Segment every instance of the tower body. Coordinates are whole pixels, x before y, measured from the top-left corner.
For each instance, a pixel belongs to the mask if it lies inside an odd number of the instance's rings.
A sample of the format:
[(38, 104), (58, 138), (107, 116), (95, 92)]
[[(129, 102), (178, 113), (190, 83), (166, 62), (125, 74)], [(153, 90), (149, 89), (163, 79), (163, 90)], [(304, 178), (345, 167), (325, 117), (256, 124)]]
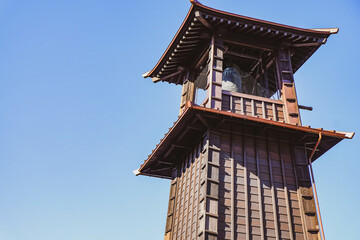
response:
[(247, 127), (238, 129), (233, 126), (232, 131), (220, 130), (207, 130), (203, 137), (178, 167), (173, 169), (166, 229), (166, 239), (318, 239), (318, 224), (305, 151), (303, 147), (295, 146), (284, 136), (279, 137), (257, 132), (256, 128)]
[[(312, 179), (308, 168), (311, 163), (344, 138), (352, 138), (353, 133), (330, 131), (302, 126), (300, 117), (299, 108), (308, 108), (298, 104), (293, 75), (301, 66), (326, 40), (337, 29), (320, 29), (316, 30), (304, 29), (277, 24), (220, 11), (193, 2), (189, 12), (175, 37), (155, 67), (143, 76), (151, 77), (154, 82), (164, 81), (183, 85), (179, 118), (141, 166), (137, 174), (171, 179), (171, 184), (165, 234), (165, 240), (186, 239), (229, 239), (320, 239), (319, 213), (314, 196)], [(207, 92), (201, 100), (201, 91)]]

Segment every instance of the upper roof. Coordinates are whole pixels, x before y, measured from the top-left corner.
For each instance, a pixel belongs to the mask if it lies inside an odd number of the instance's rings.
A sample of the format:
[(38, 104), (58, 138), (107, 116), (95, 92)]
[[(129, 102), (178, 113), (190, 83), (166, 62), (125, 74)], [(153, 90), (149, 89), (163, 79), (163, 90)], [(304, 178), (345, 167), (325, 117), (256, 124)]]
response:
[(171, 170), (175, 167), (200, 139), (208, 128), (215, 128), (220, 131), (235, 132), (239, 129), (240, 134), (248, 134), (252, 135), (256, 132), (258, 137), (275, 136), (279, 140), (290, 142), (296, 146), (302, 146), (306, 145), (312, 149), (316, 143), (321, 132), (322, 138), (319, 145), (311, 160), (314, 161), (344, 138), (351, 139), (355, 133), (351, 132), (343, 132), (319, 129), (312, 128), (308, 126), (300, 126), (261, 118), (238, 114), (220, 110), (197, 106), (188, 101), (186, 109), (170, 129), (169, 131), (152, 152), (138, 170), (134, 173), (137, 175), (146, 175), (165, 178), (171, 178)]
[[(225, 38), (229, 37), (229, 34), (236, 37), (236, 42), (243, 40), (243, 44), (251, 42), (258, 47), (271, 51), (277, 48), (281, 42), (290, 45), (293, 49), (292, 61), (293, 67), (295, 73), (311, 55), (323, 44), (330, 35), (338, 32), (338, 28), (320, 29), (304, 29), (271, 22), (217, 10), (203, 5), (196, 1), (191, 1), (192, 5), (183, 22), (173, 39), (153, 69), (142, 75), (145, 77), (152, 77), (154, 82), (161, 81), (165, 81), (182, 84), (171, 77), (180, 73), (184, 68), (191, 68), (199, 59), (203, 52), (207, 49), (211, 31), (216, 31), (222, 34)], [(240, 38), (235, 36), (243, 36)]]

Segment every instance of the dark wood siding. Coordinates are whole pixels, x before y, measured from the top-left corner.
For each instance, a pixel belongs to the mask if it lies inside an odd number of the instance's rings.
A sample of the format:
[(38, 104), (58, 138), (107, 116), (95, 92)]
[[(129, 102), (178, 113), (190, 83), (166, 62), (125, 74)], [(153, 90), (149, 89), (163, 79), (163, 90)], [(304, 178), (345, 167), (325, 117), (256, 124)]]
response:
[(304, 147), (294, 147), (291, 143), (277, 140), (273, 135), (270, 139), (253, 135), (228, 133), (213, 130), (206, 133), (203, 141), (192, 150), (180, 166), (174, 170), (174, 174), (171, 186), (168, 218), (166, 232), (167, 239), (221, 239), (225, 240), (248, 239), (320, 239), (318, 225), (306, 156)]

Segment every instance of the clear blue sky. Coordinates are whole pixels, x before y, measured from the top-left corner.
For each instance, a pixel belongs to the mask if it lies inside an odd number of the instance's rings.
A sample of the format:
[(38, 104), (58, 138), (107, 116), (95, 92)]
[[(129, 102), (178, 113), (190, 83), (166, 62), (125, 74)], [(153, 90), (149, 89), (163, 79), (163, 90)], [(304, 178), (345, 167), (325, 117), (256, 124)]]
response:
[[(0, 240), (74, 240), (163, 239), (169, 189), (169, 180), (133, 176), (132, 170), (136, 170), (177, 118), (181, 87), (163, 83), (153, 84), (150, 79), (143, 79), (140, 75), (152, 68), (171, 40), (191, 6), (187, 0), (160, 1), (73, 1), (20, 1), (0, 0), (0, 230)], [(300, 104), (314, 106), (314, 112), (302, 112), (303, 124), (331, 129), (360, 132), (360, 85), (359, 81), (360, 5), (359, 0), (340, 0), (268, 1), (202, 0), (203, 4), (219, 9), (276, 22), (307, 28), (340, 27), (340, 32), (329, 39), (295, 75), (298, 96)], [(314, 163), (314, 169), (327, 239), (360, 239), (360, 189), (360, 154), (359, 135), (353, 139), (343, 141)]]

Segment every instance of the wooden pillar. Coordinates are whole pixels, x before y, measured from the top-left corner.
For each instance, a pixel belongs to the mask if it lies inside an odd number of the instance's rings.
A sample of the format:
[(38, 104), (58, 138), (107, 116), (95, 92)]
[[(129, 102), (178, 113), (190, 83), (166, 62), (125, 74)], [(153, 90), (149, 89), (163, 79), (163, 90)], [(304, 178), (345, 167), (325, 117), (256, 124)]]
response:
[(195, 86), (192, 78), (192, 74), (189, 73), (191, 72), (187, 72), (184, 76), (182, 92), (180, 106), (180, 110), (179, 115), (181, 115), (185, 109), (186, 103), (187, 102), (189, 101), (194, 102), (195, 98)]
[(301, 125), (301, 121), (299, 111), (298, 104), (293, 75), (290, 52), (288, 47), (284, 46), (280, 46), (278, 50), (277, 49), (276, 61), (277, 75), (282, 96), (282, 100), (284, 101), (285, 110), (284, 108), (285, 121), (288, 123)]
[(207, 82), (206, 91), (207, 89), (207, 101), (205, 105), (207, 108), (221, 109), (222, 99), (222, 85), (223, 63), (223, 41), (221, 37), (214, 33), (212, 36), (210, 44), (210, 49), (209, 54), (208, 63)]
[(308, 166), (308, 162), (306, 154), (304, 148), (295, 147), (293, 150), (293, 156), (295, 164), (295, 169), (298, 182), (298, 193), (299, 195), (301, 208), (303, 213), (303, 217), (305, 225), (307, 239), (321, 239), (319, 228), (319, 225), (316, 212), (315, 201), (314, 199)]
[(204, 162), (201, 167), (201, 176), (200, 199), (201, 213), (199, 217), (200, 226), (198, 234), (199, 239), (204, 240), (218, 240), (218, 211), (219, 199), (218, 195), (219, 191), (219, 175), (220, 153), (220, 136), (218, 133), (209, 131), (208, 133), (207, 150), (207, 162)]
[(165, 235), (164, 240), (168, 240), (172, 239), (174, 217), (174, 213), (176, 201), (177, 186), (178, 178), (178, 170), (175, 168), (172, 173), (172, 179), (171, 183), (169, 201), (167, 218), (166, 220)]

